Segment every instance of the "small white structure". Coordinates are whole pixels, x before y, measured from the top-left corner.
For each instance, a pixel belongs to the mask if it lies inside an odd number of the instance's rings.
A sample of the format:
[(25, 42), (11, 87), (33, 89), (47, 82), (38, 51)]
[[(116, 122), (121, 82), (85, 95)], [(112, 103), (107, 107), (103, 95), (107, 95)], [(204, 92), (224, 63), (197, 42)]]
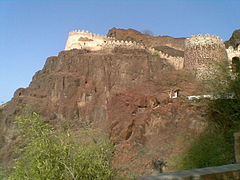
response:
[(187, 96), (188, 101), (189, 100), (200, 99), (208, 98), (209, 99), (214, 99), (214, 96), (212, 95), (198, 95), (194, 96)]
[(174, 89), (176, 90), (171, 90), (169, 93), (169, 97), (172, 99), (178, 98), (179, 96), (180, 89)]

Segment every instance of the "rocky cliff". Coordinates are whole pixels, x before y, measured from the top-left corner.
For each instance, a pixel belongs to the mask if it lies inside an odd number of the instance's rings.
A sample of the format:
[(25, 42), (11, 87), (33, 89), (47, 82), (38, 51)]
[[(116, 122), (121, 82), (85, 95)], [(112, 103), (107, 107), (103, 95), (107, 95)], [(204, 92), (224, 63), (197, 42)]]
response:
[(35, 74), (29, 87), (25, 89), (18, 89), (15, 94), (12, 100), (5, 105), (1, 110), (1, 122), (2, 142), (2, 162), (7, 162), (11, 157), (11, 151), (9, 151), (15, 142), (15, 135), (12, 128), (12, 123), (14, 120), (14, 116), (18, 114), (20, 105), (27, 105), (48, 119), (50, 123), (57, 125), (66, 123), (70, 123), (73, 128), (79, 128), (87, 126), (99, 127), (109, 133), (110, 137), (117, 147), (115, 162), (115, 167), (120, 167), (127, 166), (137, 173), (151, 172), (152, 168), (151, 162), (155, 158), (162, 158), (168, 160), (172, 154), (182, 148), (180, 142), (190, 133), (198, 129), (195, 107), (177, 100), (173, 100), (169, 99), (168, 93), (175, 88), (180, 88), (183, 94), (192, 94), (196, 93), (196, 84), (193, 79), (183, 72), (172, 71), (171, 66), (157, 56), (153, 56), (144, 50), (115, 49), (111, 52), (91, 52), (80, 50), (63, 51), (58, 56), (48, 58), (43, 69)]
[(225, 42), (226, 49), (227, 48), (230, 46), (234, 47), (232, 48), (237, 48), (238, 46), (239, 44), (240, 46), (240, 29), (236, 30), (232, 33), (232, 35), (229, 40)]
[(57, 127), (67, 123), (71, 125), (72, 130), (91, 126), (100, 128), (107, 132), (114, 143), (116, 147), (114, 166), (122, 168), (127, 172), (138, 173), (150, 173), (153, 171), (152, 160), (161, 158), (168, 162), (170, 170), (172, 167), (172, 156), (184, 148), (184, 142), (189, 140), (191, 136), (202, 129), (203, 124), (200, 120), (200, 108), (186, 102), (180, 99), (169, 99), (169, 92), (175, 89), (180, 89), (182, 95), (190, 95), (198, 93), (198, 84), (188, 73), (181, 71), (175, 71), (165, 60), (153, 55), (142, 49), (126, 49), (116, 48), (109, 52), (91, 52), (84, 50), (73, 50), (60, 52), (58, 56), (49, 57), (43, 69), (37, 72), (34, 76), (28, 88), (21, 88), (16, 91), (11, 101), (0, 108), (1, 164), (8, 164), (13, 157), (12, 148), (17, 142), (17, 138), (13, 128), (14, 117), (19, 114), (19, 110), (20, 106), (25, 105), (44, 116), (51, 123)]

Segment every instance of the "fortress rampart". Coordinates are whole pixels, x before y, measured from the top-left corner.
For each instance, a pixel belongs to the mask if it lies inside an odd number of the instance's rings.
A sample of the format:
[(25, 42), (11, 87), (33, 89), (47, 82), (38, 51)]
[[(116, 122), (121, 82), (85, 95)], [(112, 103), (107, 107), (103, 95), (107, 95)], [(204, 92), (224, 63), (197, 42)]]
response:
[(109, 49), (116, 47), (138, 48), (145, 48), (143, 45), (135, 42), (129, 41), (123, 41), (115, 40), (114, 38), (96, 34), (91, 33), (87, 31), (77, 30), (74, 31), (69, 33), (68, 39), (66, 45), (65, 50), (78, 49), (87, 49), (93, 51), (101, 50), (104, 49), (108, 48)]
[[(165, 59), (176, 69), (194, 69), (202, 73), (197, 73), (201, 75), (204, 71), (208, 71), (215, 68), (212, 67), (213, 62), (218, 61), (229, 59), (230, 63), (233, 57), (240, 57), (240, 45), (236, 51), (231, 46), (226, 50), (223, 40), (218, 36), (208, 34), (204, 35), (198, 34), (200, 35), (188, 37), (185, 41), (185, 46), (184, 57), (177, 57), (169, 55), (159, 51), (159, 57)], [(112, 49), (116, 47), (121, 47), (133, 49), (147, 49), (152, 52), (156, 50), (150, 47), (146, 47), (142, 44), (137, 43), (133, 41), (119, 41), (114, 38), (88, 32), (89, 31), (78, 30), (69, 33), (66, 45), (65, 50), (78, 49), (87, 49), (93, 51), (108, 49)]]
[[(69, 32), (69, 34), (65, 49), (65, 50), (78, 49), (87, 49), (92, 51), (96, 51), (106, 49), (112, 49), (116, 47), (121, 47), (133, 49), (147, 49), (147, 48), (142, 44), (138, 43), (134, 41), (121, 41), (117, 40), (114, 38), (88, 32), (89, 31), (79, 30), (74, 30), (76, 31)], [(167, 60), (169, 64), (170, 64), (176, 68), (174, 69), (181, 69), (183, 68), (184, 58), (182, 57), (177, 57), (166, 54), (160, 51), (159, 50), (159, 54), (160, 58), (163, 58)], [(154, 51), (156, 50), (152, 48), (151, 48), (147, 50)]]
[[(172, 56), (161, 51), (158, 51), (158, 52), (159, 57), (164, 59), (177, 70), (183, 69), (184, 59), (183, 57), (173, 56)], [(149, 48), (149, 49), (153, 54), (156, 50), (154, 48)]]

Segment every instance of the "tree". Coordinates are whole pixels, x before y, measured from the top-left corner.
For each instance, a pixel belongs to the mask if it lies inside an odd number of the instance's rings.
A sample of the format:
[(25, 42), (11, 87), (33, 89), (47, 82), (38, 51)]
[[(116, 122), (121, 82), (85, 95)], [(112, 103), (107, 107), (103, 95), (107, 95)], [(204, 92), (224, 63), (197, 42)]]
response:
[(20, 134), (19, 138), (20, 138), (25, 142), (25, 146), (20, 151), (21, 156), (17, 159), (12, 172), (8, 180), (18, 180), (27, 179), (41, 180), (45, 179), (52, 180), (79, 180), (100, 179), (104, 180), (111, 179), (115, 175), (115, 171), (111, 167), (111, 161), (113, 153), (113, 146), (110, 141), (103, 137), (99, 132), (92, 130), (77, 132), (72, 132), (69, 130), (63, 131), (57, 131), (47, 123), (37, 113), (31, 113), (33, 114), (21, 116), (17, 118), (17, 124)]
[(143, 34), (153, 36), (153, 32), (150, 30), (143, 30), (142, 32)]

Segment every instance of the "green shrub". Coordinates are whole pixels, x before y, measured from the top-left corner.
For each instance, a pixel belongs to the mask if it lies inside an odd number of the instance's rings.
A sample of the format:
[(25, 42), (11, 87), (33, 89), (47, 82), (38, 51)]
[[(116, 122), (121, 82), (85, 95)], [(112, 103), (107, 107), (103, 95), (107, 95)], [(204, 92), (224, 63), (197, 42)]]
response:
[(217, 166), (225, 164), (233, 163), (234, 159), (233, 152), (234, 148), (233, 147), (232, 141), (229, 142), (225, 137), (223, 133), (223, 132), (215, 130), (210, 130), (207, 132), (205, 132), (201, 135), (195, 139), (193, 141), (190, 145), (190, 146), (181, 156), (178, 166), (178, 168), (182, 170), (185, 169), (191, 169), (207, 167), (212, 166)]
[(152, 53), (153, 56), (158, 56), (159, 55), (159, 51), (158, 50), (154, 50)]
[(5, 180), (6, 179), (4, 170), (0, 165), (0, 178), (1, 180)]
[(20, 132), (20, 137), (25, 141), (25, 146), (20, 151), (22, 155), (16, 162), (13, 168), (13, 171), (8, 180), (29, 180), (27, 179), (41, 180), (45, 179), (50, 180), (80, 180), (88, 180), (95, 179), (104, 180), (111, 179), (115, 175), (114, 171), (111, 167), (111, 160), (113, 152), (113, 146), (108, 139), (100, 135), (99, 131), (90, 130), (78, 132), (72, 132), (68, 130), (62, 132), (54, 130), (49, 124), (45, 123), (43, 119), (37, 114), (33, 113), (34, 114), (17, 118), (17, 126)]
[(207, 118), (206, 118), (208, 125), (205, 131), (198, 137), (194, 139), (194, 140), (187, 150), (181, 156), (179, 164), (180, 169), (185, 169), (200, 168), (208, 166), (214, 166), (226, 164), (233, 163), (235, 162), (234, 153), (234, 139), (233, 134), (240, 131), (240, 74), (238, 73), (235, 74), (229, 73), (229, 66), (228, 62), (223, 62), (218, 65), (218, 70), (215, 75), (216, 79), (212, 79), (208, 82), (204, 82), (208, 93), (215, 95), (216, 99), (210, 100), (206, 102), (207, 110)]

